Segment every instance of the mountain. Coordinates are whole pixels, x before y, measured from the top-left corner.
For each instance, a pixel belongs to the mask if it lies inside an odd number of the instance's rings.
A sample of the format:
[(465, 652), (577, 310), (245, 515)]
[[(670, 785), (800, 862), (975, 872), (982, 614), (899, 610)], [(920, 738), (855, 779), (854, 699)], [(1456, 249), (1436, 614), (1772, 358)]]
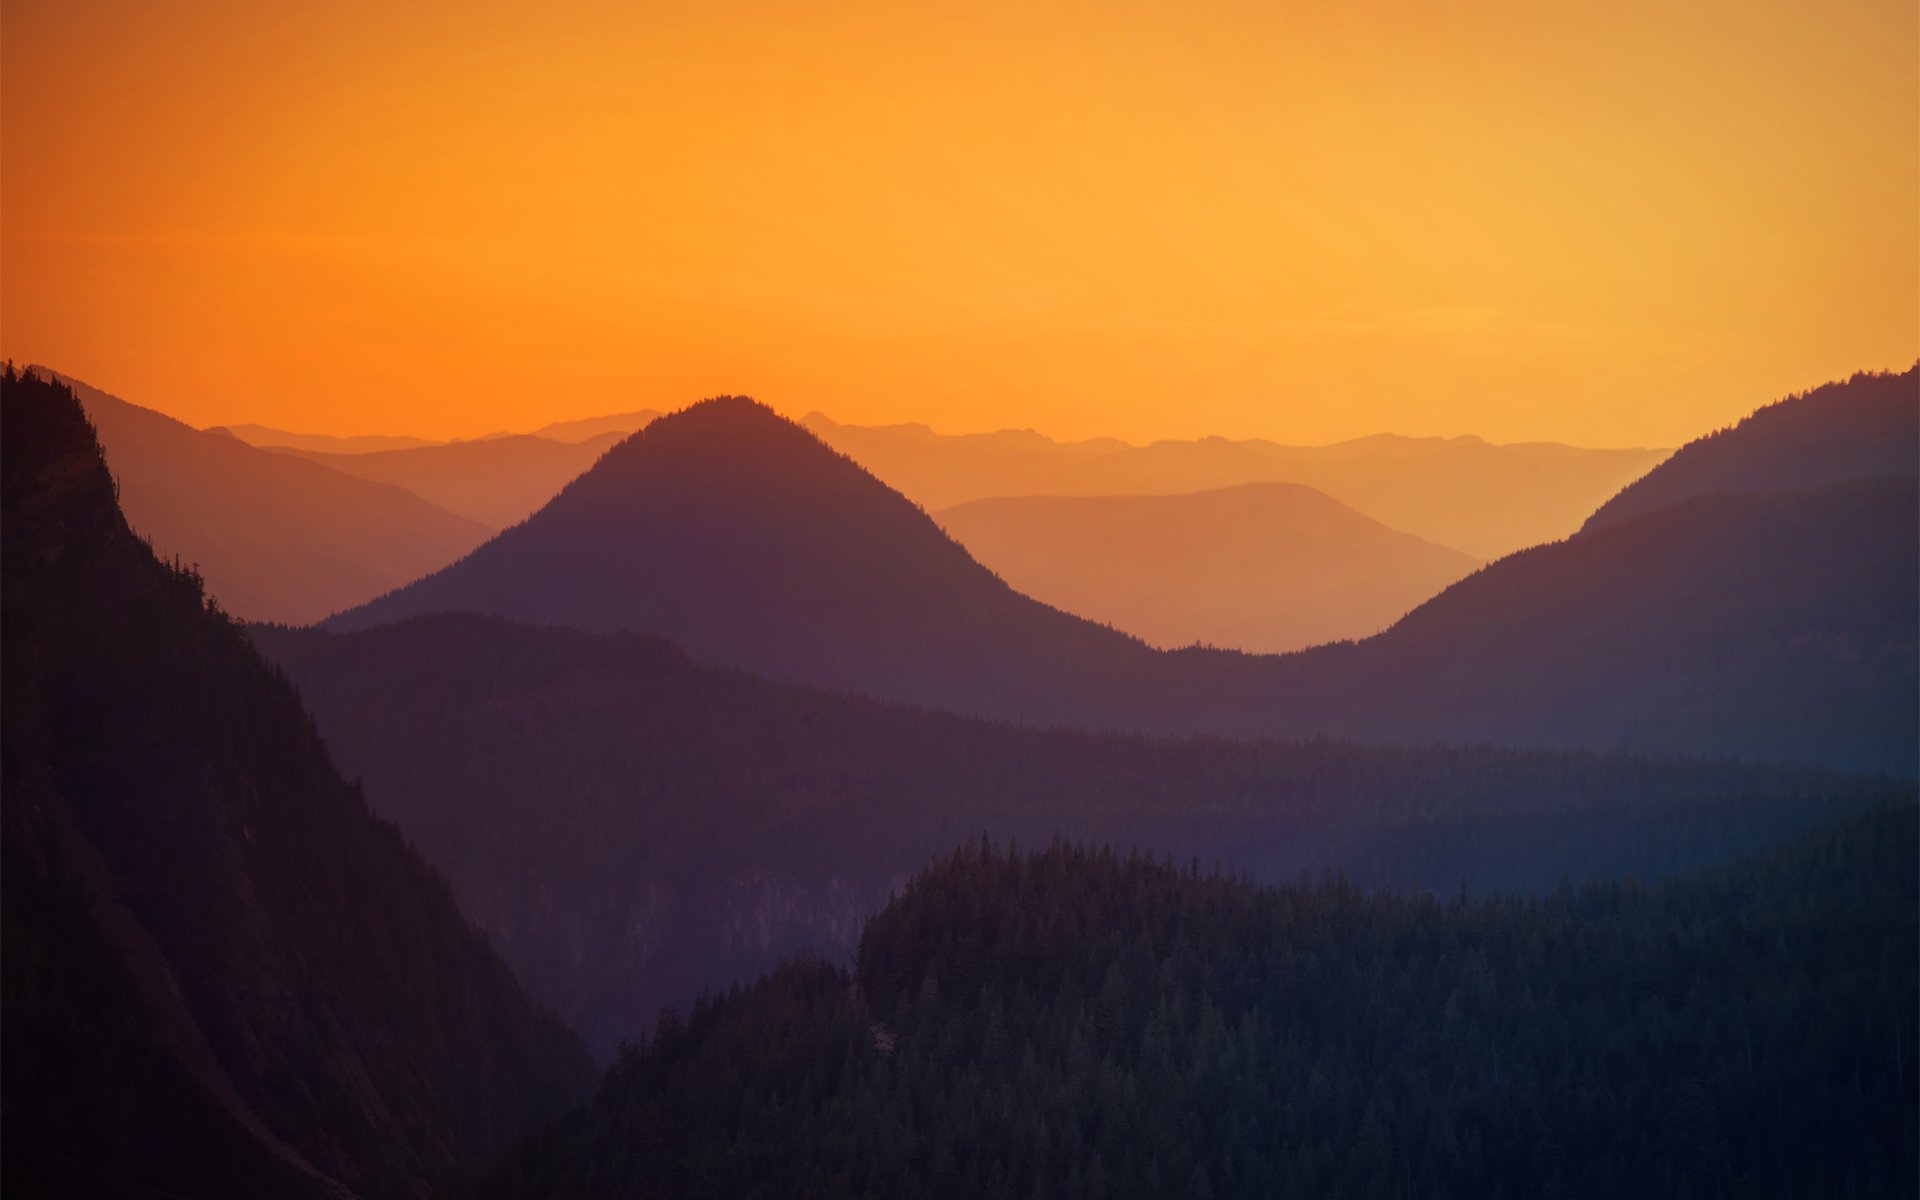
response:
[(206, 432), (227, 434), (250, 445), (265, 448), (281, 448), (333, 454), (353, 454), (423, 447), (440, 444), (427, 439), (396, 435), (366, 435), (344, 436), (297, 433), (251, 423), (211, 427)]
[(359, 629), (424, 612), (462, 609), (594, 631), (636, 630), (663, 634), (705, 661), (881, 696), (1045, 719), (1062, 711), (1062, 703), (1122, 674), (1153, 666), (1155, 654), (1145, 645), (1022, 597), (978, 565), (922, 511), (796, 425), (744, 397), (707, 400), (657, 421), (618, 445), (523, 524), (505, 531), (460, 562), (327, 622), (332, 629)]
[(1914, 775), (1920, 714), (1920, 490), (1912, 476), (1795, 491), (1705, 496), (1509, 557), (1459, 582), (1375, 638), (1276, 659), (1247, 701), (1250, 728), (1388, 740), (1558, 745), (1682, 756), (1717, 755), (1814, 762)]
[(565, 442), (582, 442), (603, 438), (611, 434), (626, 436), (643, 428), (661, 415), (657, 410), (644, 409), (634, 411), (580, 419), (552, 422), (533, 431), (532, 436)]
[(1920, 472), (1920, 365), (1899, 374), (1861, 374), (1761, 408), (1735, 426), (1698, 439), (1599, 509), (1586, 523), (1582, 532), (1607, 528), (1696, 496), (1800, 489), (1864, 479), (1913, 477)]
[(585, 471), (623, 435), (614, 431), (574, 442), (527, 434), (412, 448), (338, 454), (293, 450), (286, 451), (353, 477), (402, 487), (444, 509), (496, 530), (519, 522), (545, 504), (571, 480)]
[(703, 661), (893, 699), (1027, 721), (1241, 736), (1333, 736), (1394, 743), (1483, 742), (1658, 754), (1787, 760), (1915, 774), (1920, 572), (1914, 476), (1802, 490), (1706, 496), (1500, 560), (1461, 580), (1376, 637), (1274, 657), (1202, 650), (1164, 652), (1021, 596), (985, 570), (911, 503), (788, 421), (743, 398), (702, 402), (656, 423), (614, 448), (539, 513), (447, 569), (331, 621), (345, 631), (432, 611), (475, 611), (588, 630), (658, 632)]
[(1774, 770), (1488, 749), (1393, 750), (1327, 742), (1251, 743), (1030, 729), (774, 682), (696, 664), (661, 638), (526, 626), (491, 617), (439, 613), (348, 634), (254, 627), (255, 644), (295, 682), (343, 770), (364, 781), (374, 809), (397, 824), (452, 881), (459, 901), (524, 980), (604, 1053), (638, 1032), (633, 1017), (762, 970), (796, 949), (850, 951), (861, 922), (931, 856), (982, 830), (1037, 846), (1056, 834), (1221, 863), (1273, 882), (1334, 868), (1366, 886), (1546, 890), (1565, 878), (1661, 875), (1730, 856), (1912, 789), (1805, 770)]
[(806, 419), (807, 429), (931, 511), (994, 497), (1158, 495), (1193, 493), (1257, 482), (1289, 482), (1313, 488), (1388, 526), (1484, 560), (1569, 535), (1601, 503), (1666, 458), (1667, 450), (1593, 450), (1553, 444), (1492, 445), (1476, 437), (1428, 438), (1377, 436), (1320, 447), (1294, 447), (1261, 440), (1168, 440), (1137, 448), (1110, 439), (1059, 444), (1030, 431), (943, 437), (922, 426), (861, 427), (838, 424), (816, 413)]
[(401, 488), (346, 476), (291, 456), (258, 449), (230, 436), (198, 430), (64, 376), (55, 376), (75, 389), (100, 435), (127, 519), (160, 555), (198, 566), (210, 591), (227, 611), (249, 619), (310, 622), (388, 590), (458, 558), (486, 538), (488, 527), (447, 511)]
[(1280, 1196), (1906, 1196), (1916, 1188), (1913, 1014), (1920, 1000), (1914, 809), (1907, 805), (1819, 831), (1762, 860), (1653, 887), (1610, 883), (1533, 901), (1364, 895), (1342, 881), (1272, 888), (1063, 843), (1022, 855), (975, 843), (934, 863), (865, 928), (852, 972), (814, 959), (660, 1019), (649, 1042), (626, 1049), (591, 1102), (534, 1137), (461, 1195), (477, 1200), (646, 1200), (698, 1194), (777, 1197)]
[(4, 567), (3, 744), (3, 1054), (0, 1087), (8, 1141), (0, 1187), (9, 1196), (419, 1196), (472, 1168), (521, 1130), (584, 1093), (591, 1067), (577, 1039), (528, 1000), (432, 870), (338, 773), (291, 687), (252, 650), (242, 629), (209, 604), (196, 574), (160, 563), (124, 522), (98, 441), (68, 387), (6, 368), (0, 379)]
[(936, 521), (977, 559), (1016, 589), (1048, 604), (1123, 630), (1166, 648), (1202, 643), (1257, 652), (1279, 652), (1376, 633), (1477, 566), (1463, 554), (1388, 528), (1309, 487), (1270, 482), (1174, 496), (1002, 498), (976, 501), (934, 514)]

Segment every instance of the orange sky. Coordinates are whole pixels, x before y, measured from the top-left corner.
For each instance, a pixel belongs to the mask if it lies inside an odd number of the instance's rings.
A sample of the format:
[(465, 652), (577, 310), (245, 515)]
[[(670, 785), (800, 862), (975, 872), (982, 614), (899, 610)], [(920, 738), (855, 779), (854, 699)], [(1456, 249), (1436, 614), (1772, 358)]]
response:
[(197, 424), (252, 420), (304, 430), (460, 436), (731, 391), (856, 422), (920, 419), (951, 431), (1029, 425), (1059, 436), (1265, 436), (1312, 443), (1384, 430), (1610, 444), (1674, 444), (1787, 391), (1861, 368), (1906, 367), (1920, 354), (1920, 38), (1913, 0), (1784, 5), (1755, 0), (1527, 4), (1130, 2), (707, 4), (353, 0), (323, 5), (6, 0), (0, 33), (0, 353), (55, 366)]

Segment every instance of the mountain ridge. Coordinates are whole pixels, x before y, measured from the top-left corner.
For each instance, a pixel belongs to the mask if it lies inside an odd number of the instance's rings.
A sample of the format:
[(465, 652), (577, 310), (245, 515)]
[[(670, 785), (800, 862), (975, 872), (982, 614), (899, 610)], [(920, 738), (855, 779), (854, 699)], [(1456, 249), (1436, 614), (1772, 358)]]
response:
[[(98, 439), (71, 388), (9, 367), (0, 374), (4, 606), (0, 668), (6, 711), (0, 817), (4, 824), (6, 1067), (0, 1078), (10, 1132), (36, 1130), (0, 1160), (7, 1194), (336, 1194), (343, 1186), (364, 1197), (412, 1197), (447, 1183), (537, 1119), (584, 1092), (590, 1065), (577, 1039), (532, 1003), (454, 904), (449, 887), (339, 773), (290, 684), (210, 600), (194, 570), (160, 562), (124, 521)], [(232, 1153), (201, 1158), (216, 1143)]]
[(935, 520), (985, 566), (1023, 593), (1065, 610), (1124, 630), (1164, 649), (1204, 643), (1264, 654), (1373, 635), (1478, 565), (1471, 557), (1383, 525), (1316, 489), (1294, 483), (1258, 482), (1201, 492), (1161, 496), (1036, 496), (977, 500), (935, 513)]
[(354, 478), (296, 456), (258, 449), (232, 437), (202, 431), (48, 369), (31, 365), (25, 370), (57, 379), (76, 391), (98, 432), (130, 523), (163, 554), (196, 564), (226, 610), (250, 619), (307, 622), (392, 588), (457, 557), (486, 538), (489, 528), (392, 484)]

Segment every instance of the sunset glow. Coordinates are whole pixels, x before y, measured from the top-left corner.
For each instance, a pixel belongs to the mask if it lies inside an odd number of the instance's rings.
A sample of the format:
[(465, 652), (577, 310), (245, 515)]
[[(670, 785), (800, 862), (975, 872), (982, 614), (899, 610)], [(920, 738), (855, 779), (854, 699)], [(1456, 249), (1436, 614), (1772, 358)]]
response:
[(922, 419), (949, 431), (1030, 425), (1058, 437), (1259, 436), (1319, 443), (1379, 431), (1673, 446), (1780, 394), (1863, 368), (1901, 368), (1920, 354), (1920, 100), (1912, 3), (1285, 6), (1215, 3), (896, 5), (362, 3), (293, 7), (209, 0), (170, 5), (13, 0), (4, 25), (4, 266), (0, 350), (17, 361), (42, 361), (198, 425), (255, 420), (300, 430), (466, 436), (731, 391), (857, 423)]

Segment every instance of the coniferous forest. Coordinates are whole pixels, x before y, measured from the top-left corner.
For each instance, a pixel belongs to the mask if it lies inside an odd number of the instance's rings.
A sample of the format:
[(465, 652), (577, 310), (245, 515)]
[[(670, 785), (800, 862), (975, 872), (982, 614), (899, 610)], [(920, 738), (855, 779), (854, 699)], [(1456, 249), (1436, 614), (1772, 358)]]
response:
[(593, 1099), (507, 1156), (463, 1197), (1209, 1197), (1867, 1196), (1913, 1194), (1916, 1102), (1916, 813), (1909, 803), (1822, 829), (1761, 858), (1652, 885), (1601, 883), (1529, 897), (1371, 895), (1340, 879), (1268, 889), (1189, 866), (1058, 842), (1036, 852), (974, 841), (933, 865), (868, 924), (851, 965), (803, 959), (660, 1020), (645, 1042), (624, 1047)]

